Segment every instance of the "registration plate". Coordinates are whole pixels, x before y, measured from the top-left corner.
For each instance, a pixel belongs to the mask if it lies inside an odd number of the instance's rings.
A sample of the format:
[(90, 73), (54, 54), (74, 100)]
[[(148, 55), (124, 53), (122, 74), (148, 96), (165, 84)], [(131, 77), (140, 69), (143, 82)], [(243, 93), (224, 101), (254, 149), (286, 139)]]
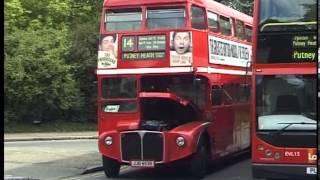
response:
[(131, 161), (131, 166), (134, 167), (146, 167), (153, 168), (154, 166), (154, 161)]
[(317, 168), (315, 167), (307, 167), (306, 169), (306, 173), (309, 174), (316, 175), (317, 173)]

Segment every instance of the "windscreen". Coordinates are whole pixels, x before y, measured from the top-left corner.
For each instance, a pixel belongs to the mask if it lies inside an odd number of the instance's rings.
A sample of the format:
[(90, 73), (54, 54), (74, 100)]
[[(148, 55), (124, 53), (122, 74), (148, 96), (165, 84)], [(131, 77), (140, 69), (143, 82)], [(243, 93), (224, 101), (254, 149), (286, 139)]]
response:
[(151, 9), (147, 10), (147, 26), (149, 29), (166, 28), (175, 28), (173, 29), (181, 28), (185, 26), (185, 9), (183, 8), (178, 8), (174, 9)]
[(299, 30), (297, 31), (305, 30), (316, 29), (317, 11), (317, 7), (316, 0), (260, 0), (259, 23), (259, 29), (261, 32), (266, 31), (292, 31)]
[(134, 112), (137, 110), (137, 102), (135, 98), (137, 97), (137, 85), (136, 78), (134, 77), (108, 77), (110, 78), (106, 78), (102, 79), (101, 90), (104, 101), (102, 104), (102, 111), (105, 112), (109, 113)]
[(279, 130), (285, 128), (285, 130), (316, 130), (316, 77), (315, 75), (263, 75), (257, 76), (256, 83), (256, 106), (258, 126), (257, 126), (258, 130)]
[(137, 96), (136, 89), (136, 78), (134, 77), (114, 77), (112, 78), (106, 78), (102, 80), (102, 97), (106, 99), (125, 98), (134, 98)]

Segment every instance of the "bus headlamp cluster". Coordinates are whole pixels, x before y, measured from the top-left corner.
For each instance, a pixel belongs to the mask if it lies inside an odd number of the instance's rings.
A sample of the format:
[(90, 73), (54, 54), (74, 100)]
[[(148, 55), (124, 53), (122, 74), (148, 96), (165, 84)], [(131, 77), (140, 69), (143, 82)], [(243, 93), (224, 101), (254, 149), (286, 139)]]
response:
[(113, 142), (112, 139), (112, 137), (110, 136), (106, 136), (104, 142), (105, 140), (105, 143), (107, 146), (111, 146)]
[(181, 136), (180, 136), (178, 137), (177, 137), (176, 141), (176, 145), (179, 147), (183, 147), (185, 144), (185, 138)]
[(265, 150), (265, 155), (268, 157), (272, 156), (272, 150), (268, 149)]
[(281, 154), (279, 152), (275, 152), (274, 155), (275, 160), (276, 159), (280, 159), (281, 158)]
[(264, 149), (263, 145), (259, 145), (261, 144), (257, 145), (256, 149), (257, 147), (257, 150), (261, 151), (265, 150)]
[(274, 159), (278, 160), (279, 159), (283, 156), (280, 154), (282, 153), (278, 152), (273, 153), (272, 150), (268, 149), (264, 149), (266, 148), (262, 145), (260, 144), (256, 146), (256, 148), (259, 152), (260, 151), (264, 152), (265, 156), (270, 157), (273, 155)]

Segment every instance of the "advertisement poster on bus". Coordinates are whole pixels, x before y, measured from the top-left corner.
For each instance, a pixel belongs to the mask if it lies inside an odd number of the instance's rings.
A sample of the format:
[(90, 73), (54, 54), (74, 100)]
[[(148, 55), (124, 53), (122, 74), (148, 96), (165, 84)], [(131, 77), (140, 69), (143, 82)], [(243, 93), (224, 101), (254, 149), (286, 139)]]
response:
[(100, 38), (98, 56), (98, 65), (97, 63), (98, 68), (116, 68), (117, 66), (117, 49), (118, 45), (117, 36), (116, 34), (111, 34), (113, 35), (108, 34), (110, 35), (102, 35)]
[(192, 33), (190, 32), (170, 32), (170, 66), (190, 66), (192, 63)]
[(244, 67), (249, 66), (249, 61), (251, 64), (252, 58), (252, 47), (248, 45), (244, 44), (242, 44), (232, 41), (227, 40), (212, 36), (209, 36), (209, 62), (215, 64), (227, 65), (234, 66)]

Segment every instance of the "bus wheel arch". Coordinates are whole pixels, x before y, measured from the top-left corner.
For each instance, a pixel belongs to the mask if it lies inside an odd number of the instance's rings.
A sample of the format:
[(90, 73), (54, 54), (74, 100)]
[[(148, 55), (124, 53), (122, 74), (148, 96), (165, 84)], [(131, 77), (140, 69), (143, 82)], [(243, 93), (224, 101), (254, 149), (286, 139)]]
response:
[(196, 148), (195, 153), (191, 156), (190, 163), (190, 171), (193, 178), (201, 179), (202, 178), (206, 175), (207, 167), (208, 163), (208, 159), (210, 159), (211, 151), (210, 142), (210, 138), (207, 132), (205, 131), (203, 131), (199, 136), (196, 146)]
[[(208, 160), (211, 160), (211, 156), (213, 151), (215, 150), (213, 144), (211, 143), (215, 142), (210, 139), (212, 139), (206, 129), (204, 129), (199, 135), (196, 146), (195, 146), (197, 149), (202, 140), (204, 144), (205, 148), (208, 158)], [(196, 148), (195, 152), (197, 150)]]

